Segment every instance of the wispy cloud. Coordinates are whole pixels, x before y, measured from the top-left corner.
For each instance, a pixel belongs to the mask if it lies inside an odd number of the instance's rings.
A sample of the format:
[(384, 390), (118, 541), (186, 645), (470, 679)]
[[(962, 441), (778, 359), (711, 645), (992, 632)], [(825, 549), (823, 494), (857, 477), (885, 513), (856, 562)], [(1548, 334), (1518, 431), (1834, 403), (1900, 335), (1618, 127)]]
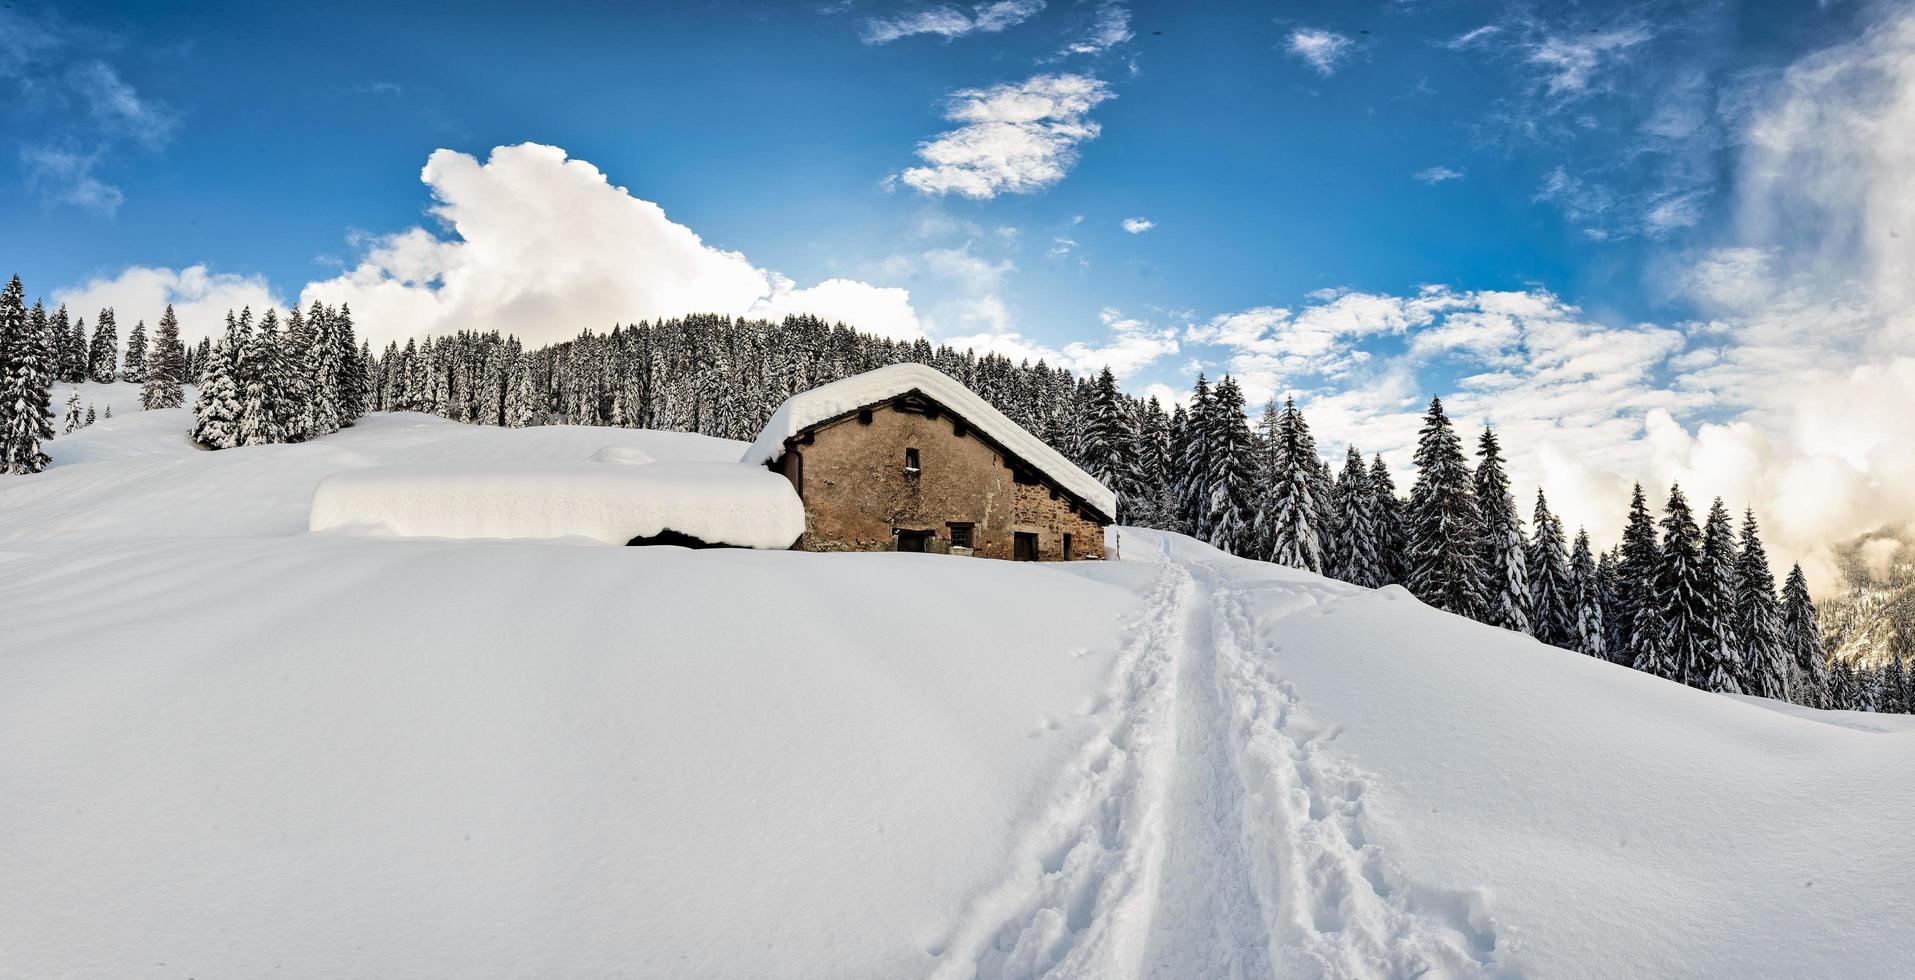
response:
[(1095, 55), (1128, 42), (1133, 36), (1130, 26), (1130, 11), (1120, 3), (1105, 3), (1099, 7), (1091, 27), (1082, 35), (1066, 45), (1063, 54)]
[(1303, 60), (1324, 76), (1332, 75), (1354, 50), (1354, 43), (1349, 37), (1326, 29), (1300, 27), (1292, 30), (1287, 42), (1287, 50), (1293, 55)]
[(1541, 70), (1546, 91), (1551, 97), (1566, 98), (1585, 94), (1596, 83), (1599, 71), (1626, 60), (1630, 50), (1650, 40), (1652, 33), (1641, 25), (1627, 25), (1580, 35), (1552, 35), (1543, 37), (1529, 48), (1528, 61)]
[(124, 200), (124, 192), (98, 178), (94, 172), (98, 154), (69, 152), (40, 146), (27, 146), (20, 149), (20, 159), (25, 169), (29, 188), (51, 201), (68, 204), (109, 217), (116, 215)]
[(1098, 136), (1100, 125), (1087, 117), (1091, 109), (1114, 96), (1107, 83), (1086, 74), (1039, 74), (1023, 81), (979, 89), (960, 90), (951, 96), (945, 117), (961, 125), (920, 144), (916, 153), (928, 165), (910, 168), (891, 178), (923, 193), (988, 199), (1004, 193), (1031, 193), (1061, 181), (1077, 159), (1079, 145)]
[(866, 44), (879, 45), (915, 35), (934, 35), (948, 39), (975, 33), (997, 33), (1024, 22), (1044, 9), (1044, 0), (998, 0), (992, 3), (976, 5), (969, 13), (948, 5), (936, 6), (898, 17), (867, 19), (862, 26), (861, 37)]
[(1123, 230), (1133, 235), (1140, 234), (1155, 227), (1155, 223), (1147, 219), (1136, 217), (1122, 219)]
[(1413, 175), (1414, 179), (1427, 184), (1434, 185), (1449, 181), (1462, 179), (1466, 174), (1462, 171), (1445, 166), (1437, 165), (1417, 172)]

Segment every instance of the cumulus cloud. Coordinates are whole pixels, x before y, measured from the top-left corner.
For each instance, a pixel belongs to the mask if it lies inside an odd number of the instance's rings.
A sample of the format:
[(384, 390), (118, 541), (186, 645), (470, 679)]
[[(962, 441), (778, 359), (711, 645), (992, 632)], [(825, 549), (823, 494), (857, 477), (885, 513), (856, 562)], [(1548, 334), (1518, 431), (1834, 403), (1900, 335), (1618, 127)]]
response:
[(183, 338), (191, 341), (216, 335), (223, 329), (225, 313), (251, 306), (256, 311), (285, 303), (262, 277), (210, 272), (203, 264), (181, 269), (135, 266), (110, 277), (96, 277), (82, 284), (54, 291), (53, 302), (66, 304), (73, 315), (93, 318), (101, 308), (113, 308), (122, 322), (122, 335), (133, 320), (145, 319), (151, 328), (167, 305), (173, 305)]
[(997, 33), (1024, 22), (1044, 9), (1044, 0), (999, 0), (995, 2), (974, 6), (968, 14), (952, 6), (941, 5), (894, 18), (869, 18), (864, 23), (861, 36), (865, 44), (879, 45), (910, 36), (928, 34), (950, 39), (974, 33)]
[(990, 199), (1002, 193), (1030, 193), (1060, 182), (1077, 159), (1079, 145), (1098, 136), (1101, 127), (1087, 115), (1096, 105), (1115, 96), (1105, 82), (1083, 74), (1039, 74), (1021, 82), (958, 91), (951, 96), (945, 117), (961, 125), (920, 144), (916, 152), (929, 166), (908, 168), (894, 178), (925, 194), (955, 194), (976, 199)]
[(1463, 171), (1440, 165), (1427, 168), (1418, 172), (1413, 175), (1414, 179), (1427, 184), (1434, 185), (1449, 181), (1461, 179), (1465, 176)]
[(445, 236), (419, 227), (374, 239), (357, 266), (334, 278), (307, 285), (300, 302), (350, 303), (363, 328), (377, 342), (462, 329), (508, 331), (533, 344), (562, 340), (582, 329), (701, 311), (760, 316), (807, 311), (889, 337), (916, 338), (922, 331), (906, 291), (837, 278), (802, 289), (786, 278), (755, 266), (741, 254), (707, 245), (691, 229), (671, 221), (660, 207), (610, 183), (598, 169), (556, 147), (528, 144), (495, 148), (486, 161), (446, 149), (434, 151), (420, 175), (435, 200), (431, 213), (449, 231)]
[(1326, 76), (1333, 74), (1354, 50), (1354, 42), (1347, 36), (1325, 29), (1301, 27), (1293, 30), (1287, 39), (1287, 50), (1310, 65), (1317, 71)]
[(1045, 362), (1054, 367), (1063, 367), (1080, 374), (1096, 373), (1108, 367), (1119, 380), (1130, 377), (1168, 355), (1177, 353), (1179, 347), (1175, 327), (1156, 327), (1138, 319), (1127, 317), (1114, 308), (1105, 308), (1099, 315), (1107, 334), (1097, 343), (1077, 341), (1058, 348), (1016, 332), (1007, 331), (952, 337), (943, 341), (954, 347), (996, 353), (1016, 361)]
[(1122, 219), (1123, 230), (1133, 235), (1140, 234), (1154, 227), (1155, 223), (1147, 219), (1136, 217)]

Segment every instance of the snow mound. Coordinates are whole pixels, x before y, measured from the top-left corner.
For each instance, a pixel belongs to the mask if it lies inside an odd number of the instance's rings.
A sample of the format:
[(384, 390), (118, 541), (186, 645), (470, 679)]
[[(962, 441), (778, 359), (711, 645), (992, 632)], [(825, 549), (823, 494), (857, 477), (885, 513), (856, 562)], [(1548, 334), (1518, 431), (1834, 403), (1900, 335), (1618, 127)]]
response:
[(761, 549), (787, 549), (805, 530), (803, 506), (788, 480), (767, 470), (730, 463), (675, 462), (640, 466), (614, 466), (585, 462), (554, 465), (403, 465), (366, 468), (337, 473), (322, 480), (313, 493), (308, 529), (385, 536), (456, 538), (587, 538), (617, 545), (671, 531), (709, 543)]
[(785, 442), (808, 427), (877, 404), (915, 390), (937, 402), (1108, 518), (1116, 514), (1115, 493), (959, 382), (929, 366), (901, 362), (802, 392), (784, 401), (742, 458), (745, 463), (761, 466), (782, 456)]
[(593, 462), (633, 466), (654, 464), (657, 460), (654, 456), (637, 447), (612, 445), (604, 447), (596, 451), (588, 460)]

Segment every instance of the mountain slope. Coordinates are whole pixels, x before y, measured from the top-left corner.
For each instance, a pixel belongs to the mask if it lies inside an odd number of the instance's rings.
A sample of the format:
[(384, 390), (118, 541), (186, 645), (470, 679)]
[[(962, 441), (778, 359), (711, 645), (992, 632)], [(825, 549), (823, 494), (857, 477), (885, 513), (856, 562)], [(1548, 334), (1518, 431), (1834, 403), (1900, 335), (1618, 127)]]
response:
[(360, 539), (304, 533), (305, 501), (324, 474), (381, 462), (580, 461), (611, 444), (662, 459), (736, 457), (739, 445), (700, 437), (608, 429), (481, 430), (414, 416), (378, 416), (317, 444), (203, 453), (185, 444), (182, 412), (127, 414), (53, 443), (50, 472), (0, 485), (0, 746), (0, 976), (462, 976), (499, 974), (691, 977), (1523, 977), (1891, 975), (1915, 956), (1915, 844), (1904, 828), (1915, 799), (1915, 718), (1870, 719), (1708, 695), (1429, 610), (1398, 588), (1374, 592), (1223, 554), (1179, 536), (1121, 528), (1122, 561), (1038, 566), (924, 555), (842, 555), (615, 548), (574, 543)]

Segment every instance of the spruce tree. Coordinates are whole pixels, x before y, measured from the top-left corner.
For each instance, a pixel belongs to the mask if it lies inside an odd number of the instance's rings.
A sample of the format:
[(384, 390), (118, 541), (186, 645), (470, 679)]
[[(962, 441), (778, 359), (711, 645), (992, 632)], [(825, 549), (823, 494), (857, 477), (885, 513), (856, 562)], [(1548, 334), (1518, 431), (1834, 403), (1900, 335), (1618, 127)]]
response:
[(23, 285), (16, 274), (0, 292), (0, 472), (18, 475), (38, 473), (51, 461), (40, 445), (53, 437), (51, 418), (52, 354), (48, 346), (48, 331), (32, 324), (25, 308)]
[[(78, 384), (88, 380), (89, 360), (89, 345), (84, 316), (73, 319), (59, 357), (59, 369), (56, 376), (58, 380)], [(62, 324), (66, 324), (63, 305), (56, 317)]]
[(1208, 418), (1212, 430), (1206, 440), (1211, 468), (1205, 483), (1209, 495), (1205, 509), (1205, 540), (1226, 552), (1244, 556), (1254, 544), (1255, 492), (1255, 460), (1241, 393), (1233, 378), (1226, 374), (1215, 388)]
[(93, 333), (88, 355), (87, 379), (96, 383), (110, 383), (117, 380), (119, 351), (115, 311), (111, 307), (101, 310)]
[(1728, 687), (1717, 689), (1742, 694), (1741, 680), (1745, 672), (1734, 626), (1736, 549), (1734, 531), (1722, 498), (1715, 497), (1703, 527), (1702, 550), (1707, 604), (1712, 618), (1712, 628), (1719, 640), (1718, 655), (1728, 676)]
[(1782, 656), (1789, 668), (1788, 694), (1794, 703), (1812, 707), (1835, 706), (1826, 704), (1828, 683), (1827, 658), (1823, 645), (1817, 613), (1800, 566), (1796, 563), (1787, 576), (1782, 590), (1781, 637)]
[(1260, 515), (1264, 532), (1261, 536), (1269, 548), (1268, 561), (1314, 572), (1323, 572), (1323, 544), (1318, 535), (1319, 515), (1329, 502), (1318, 495), (1318, 455), (1306, 421), (1291, 399), (1287, 398), (1272, 435), (1270, 466), (1272, 483), (1266, 488)]
[(149, 357), (147, 332), (143, 319), (137, 321), (129, 337), (122, 376), (128, 382), (143, 383), (146, 377)]
[(1752, 509), (1746, 509), (1741, 531), (1740, 547), (1734, 563), (1731, 620), (1733, 644), (1739, 652), (1740, 686), (1744, 693), (1781, 700), (1788, 698), (1789, 671), (1781, 643), (1781, 621), (1772, 574)]
[(185, 360), (185, 351), (179, 337), (179, 328), (172, 306), (168, 304), (159, 322), (141, 394), (142, 409), (178, 408), (183, 402), (183, 383), (188, 376)]
[(1618, 595), (1617, 574), (1619, 547), (1602, 553), (1597, 559), (1598, 600), (1601, 611), (1604, 630), (1603, 642), (1605, 659), (1628, 666), (1633, 665), (1622, 640), (1623, 632), (1616, 622), (1622, 617)]
[(79, 393), (76, 389), (70, 394), (66, 404), (66, 411), (62, 428), (62, 434), (71, 434), (81, 428), (84, 424), (81, 409), (81, 401)]
[(250, 336), (242, 332), (239, 321), (228, 311), (225, 332), (218, 344), (208, 347), (194, 407), (195, 420), (191, 436), (195, 441), (216, 450), (235, 447), (240, 444), (240, 430), (242, 390), (235, 363), (250, 341)]
[(1711, 571), (1703, 562), (1701, 531), (1679, 486), (1673, 486), (1661, 525), (1662, 535), (1661, 558), (1656, 581), (1661, 610), (1662, 641), (1658, 646), (1657, 657), (1645, 666), (1648, 671), (1708, 691), (1731, 691), (1733, 682), (1722, 656), (1722, 640), (1715, 628), (1716, 618), (1708, 603), (1712, 589)]
[(1534, 619), (1534, 633), (1541, 642), (1567, 649), (1577, 649), (1576, 605), (1565, 548), (1563, 525), (1549, 510), (1544, 492), (1538, 488), (1534, 515), (1534, 537), (1526, 546), (1525, 560), (1529, 576), (1530, 598)]
[(1086, 472), (1101, 483), (1123, 495), (1124, 477), (1128, 471), (1127, 451), (1131, 448), (1127, 440), (1119, 396), (1113, 374), (1107, 365), (1100, 372), (1092, 385), (1088, 417), (1082, 433), (1080, 459)]
[(1337, 515), (1335, 536), (1328, 551), (1329, 574), (1344, 581), (1367, 588), (1378, 588), (1390, 583), (1381, 546), (1376, 494), (1361, 452), (1353, 444), (1347, 447), (1345, 464), (1334, 488), (1334, 509)]
[(1411, 491), (1407, 517), (1409, 575), (1408, 588), (1424, 602), (1438, 609), (1481, 620), (1487, 607), (1484, 569), (1478, 550), (1482, 530), (1471, 475), (1462, 447), (1439, 401), (1433, 397), (1421, 431), (1414, 459), (1419, 473)]
[(1585, 529), (1579, 528), (1569, 560), (1569, 593), (1573, 614), (1573, 642), (1569, 647), (1588, 656), (1607, 660), (1607, 636), (1603, 619), (1602, 576)]
[(1212, 455), (1208, 440), (1212, 434), (1212, 396), (1205, 376), (1201, 372), (1196, 380), (1190, 405), (1185, 415), (1182, 445), (1178, 447), (1179, 482), (1178, 491), (1180, 531), (1203, 540), (1209, 540), (1208, 505), (1211, 495), (1209, 483), (1212, 467)]
[(98, 417), (93, 404), (90, 401), (87, 405), (83, 421), (83, 427), (89, 427), (96, 423)]
[(281, 350), (276, 311), (269, 307), (255, 329), (246, 329), (251, 313), (249, 308), (242, 310), (240, 324), (249, 337), (236, 364), (241, 394), (238, 445), (247, 446), (273, 444), (285, 441), (282, 406), (285, 371)]
[(1378, 550), (1385, 584), (1405, 584), (1408, 579), (1408, 535), (1403, 502), (1397, 497), (1395, 483), (1381, 455), (1376, 453), (1371, 466), (1368, 481), (1371, 494), (1371, 507), (1375, 516)]
[(1616, 648), (1623, 662), (1653, 672), (1662, 655), (1658, 647), (1663, 639), (1661, 620), (1663, 601), (1657, 585), (1661, 560), (1654, 519), (1650, 515), (1641, 483), (1634, 486), (1616, 565)]
[(1532, 632), (1531, 600), (1522, 524), (1511, 493), (1499, 444), (1492, 429), (1485, 426), (1478, 445), (1479, 462), (1474, 473), (1474, 490), (1481, 531), (1476, 548), (1483, 566), (1487, 600), (1482, 621), (1523, 634)]

